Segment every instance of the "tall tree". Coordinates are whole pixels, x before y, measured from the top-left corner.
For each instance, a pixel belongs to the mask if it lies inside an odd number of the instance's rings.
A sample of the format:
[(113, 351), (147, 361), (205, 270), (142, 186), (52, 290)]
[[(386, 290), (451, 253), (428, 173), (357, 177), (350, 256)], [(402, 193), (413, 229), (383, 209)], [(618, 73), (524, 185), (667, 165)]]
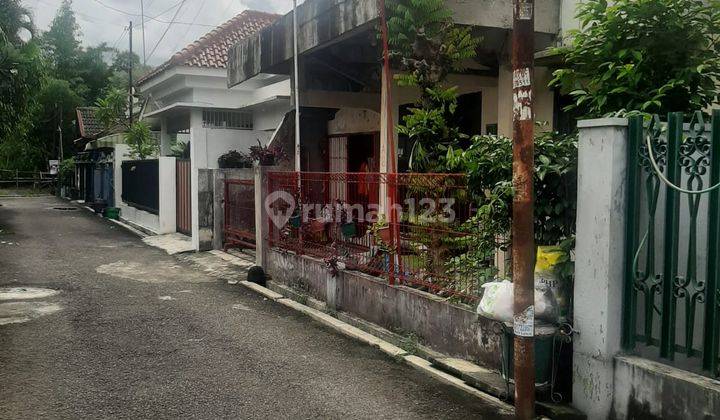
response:
[(20, 0), (0, 0), (0, 39), (4, 39), (14, 45), (18, 45), (23, 43), (23, 31), (32, 36), (35, 32), (35, 28), (31, 18), (30, 12), (20, 4)]
[(78, 76), (77, 71), (81, 48), (79, 38), (81, 34), (80, 29), (74, 14), (71, 0), (64, 0), (57, 12), (52, 22), (49, 30), (43, 34), (42, 39), (51, 67), (53, 76), (59, 79), (71, 81)]

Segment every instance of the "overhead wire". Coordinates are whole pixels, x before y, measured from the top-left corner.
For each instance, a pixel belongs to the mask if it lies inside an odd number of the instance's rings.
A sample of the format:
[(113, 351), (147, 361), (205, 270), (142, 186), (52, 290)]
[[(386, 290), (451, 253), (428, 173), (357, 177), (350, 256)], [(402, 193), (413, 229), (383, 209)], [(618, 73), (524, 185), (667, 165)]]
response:
[(171, 21), (168, 25), (160, 38), (156, 43), (154, 47), (148, 56), (148, 61), (151, 59), (160, 44), (164, 39), (174, 22), (177, 18), (181, 10), (185, 4), (187, 0), (182, 0), (180, 4), (176, 10), (174, 15)]

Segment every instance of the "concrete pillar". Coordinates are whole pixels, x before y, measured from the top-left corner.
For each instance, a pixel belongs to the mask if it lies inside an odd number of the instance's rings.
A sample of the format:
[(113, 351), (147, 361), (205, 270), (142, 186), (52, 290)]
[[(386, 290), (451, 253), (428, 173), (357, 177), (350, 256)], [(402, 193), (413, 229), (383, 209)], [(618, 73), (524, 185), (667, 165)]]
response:
[(195, 250), (200, 250), (199, 202), (198, 198), (199, 190), (199, 175), (198, 168), (207, 168), (207, 136), (206, 130), (203, 126), (202, 115), (202, 109), (191, 109), (190, 122), (191, 160), (191, 224), (192, 244)]
[(580, 121), (577, 215), (576, 269), (574, 291), (574, 327), (579, 333), (575, 336), (573, 362), (573, 405), (587, 414), (589, 419), (603, 419), (609, 417), (614, 395), (614, 358), (620, 350), (622, 317), (623, 272), (626, 255), (624, 238), (625, 230), (626, 192), (626, 171), (627, 119), (609, 118)]
[(507, 137), (512, 137), (513, 102), (512, 70), (509, 63), (504, 63), (499, 66), (498, 81), (498, 97), (497, 104), (498, 134)]
[(158, 214), (159, 218), (159, 225), (158, 234), (174, 233), (177, 227), (176, 214), (176, 159), (173, 157), (159, 157), (159, 210)]
[(258, 166), (254, 167), (254, 185), (255, 207), (256, 256), (256, 265), (264, 268), (266, 272), (268, 271), (267, 258), (269, 248), (267, 240), (269, 233), (269, 219), (268, 208), (266, 201), (269, 194), (267, 175), (268, 172), (281, 170), (280, 166)]
[[(385, 73), (383, 71), (382, 76), (381, 110), (380, 131), (379, 170), (380, 173), (387, 173), (392, 172), (392, 167), (397, 168), (397, 138), (395, 132), (395, 125), (398, 120), (397, 112), (393, 112), (393, 122), (391, 126), (388, 122), (388, 103), (392, 100), (391, 95), (396, 94), (396, 88), (388, 92)], [(390, 210), (387, 204), (387, 183), (380, 183), (379, 188), (379, 205), (382, 210), (378, 213), (384, 213), (388, 215)], [(395, 147), (395, 159), (394, 166), (391, 159), (391, 147)], [(397, 109), (394, 102), (392, 108)], [(392, 138), (392, 144), (388, 141)]]
[(161, 122), (160, 141), (160, 156), (166, 156), (170, 155), (171, 151), (171, 140), (170, 136), (168, 132), (168, 125), (166, 117), (161, 117), (160, 124)]

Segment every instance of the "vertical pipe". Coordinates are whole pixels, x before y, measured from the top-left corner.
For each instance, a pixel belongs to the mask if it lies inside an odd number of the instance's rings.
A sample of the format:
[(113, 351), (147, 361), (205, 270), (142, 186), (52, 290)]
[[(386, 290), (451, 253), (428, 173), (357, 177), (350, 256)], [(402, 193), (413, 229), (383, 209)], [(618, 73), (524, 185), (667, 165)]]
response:
[(293, 0), (293, 46), (294, 56), (293, 60), (294, 78), (294, 95), (295, 117), (295, 170), (299, 172), (302, 170), (301, 165), (300, 123), (299, 78), (298, 35), (297, 8), (297, 0)]
[(133, 124), (133, 58), (133, 23), (134, 22), (130, 21), (129, 26), (129, 65), (128, 69), (129, 85), (129, 123), (131, 127)]
[(534, 418), (535, 410), (534, 320), (534, 259), (535, 261), (533, 184), (534, 174), (534, 121), (533, 98), (534, 56), (534, 0), (514, 0), (512, 42), (513, 94), (513, 184), (515, 191), (513, 202), (512, 229), (512, 260), (514, 291), (514, 368), (516, 385), (515, 390), (516, 415), (518, 419), (529, 420)]
[(635, 116), (630, 119), (627, 153), (627, 166), (626, 225), (625, 238), (626, 252), (623, 304), (623, 324), (622, 345), (625, 350), (633, 350), (635, 345), (636, 325), (636, 290), (634, 284), (636, 274), (634, 270), (634, 256), (637, 251), (638, 243), (638, 216), (640, 183), (639, 170), (640, 166), (638, 161), (640, 147), (643, 137), (643, 116)]
[[(679, 193), (673, 189), (666, 187), (664, 246), (664, 262), (662, 291), (662, 312), (660, 353), (661, 357), (673, 360), (675, 349), (676, 301), (674, 293), (675, 279), (677, 275), (678, 257), (678, 241), (680, 200)], [(676, 185), (680, 185), (681, 177), (679, 161), (679, 150), (683, 133), (683, 113), (669, 113), (668, 118), (667, 155), (667, 180)]]
[[(707, 275), (703, 353), (703, 369), (708, 370), (713, 375), (718, 375), (718, 370), (720, 317), (719, 310), (720, 289), (719, 285), (720, 279), (720, 247), (718, 243), (720, 239), (720, 192), (716, 188), (710, 195), (709, 201), (708, 228), (708, 260)], [(720, 109), (713, 110), (711, 141), (710, 185), (717, 185), (720, 181)]]

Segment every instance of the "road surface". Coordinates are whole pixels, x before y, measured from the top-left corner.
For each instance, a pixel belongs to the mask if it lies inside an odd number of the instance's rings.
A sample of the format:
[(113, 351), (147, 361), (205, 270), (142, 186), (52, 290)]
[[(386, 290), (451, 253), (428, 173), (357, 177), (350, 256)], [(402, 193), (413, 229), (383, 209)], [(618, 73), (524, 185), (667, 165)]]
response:
[[(0, 288), (6, 288), (0, 295), (0, 418), (414, 418), (500, 418), (490, 406), (397, 362), (377, 350), (337, 334), (280, 305), (200, 271), (187, 261), (181, 261), (149, 246), (127, 231), (84, 210), (66, 211), (53, 208), (68, 206), (67, 202), (48, 197), (0, 199)], [(33, 300), (7, 293), (9, 288), (42, 288)]]

